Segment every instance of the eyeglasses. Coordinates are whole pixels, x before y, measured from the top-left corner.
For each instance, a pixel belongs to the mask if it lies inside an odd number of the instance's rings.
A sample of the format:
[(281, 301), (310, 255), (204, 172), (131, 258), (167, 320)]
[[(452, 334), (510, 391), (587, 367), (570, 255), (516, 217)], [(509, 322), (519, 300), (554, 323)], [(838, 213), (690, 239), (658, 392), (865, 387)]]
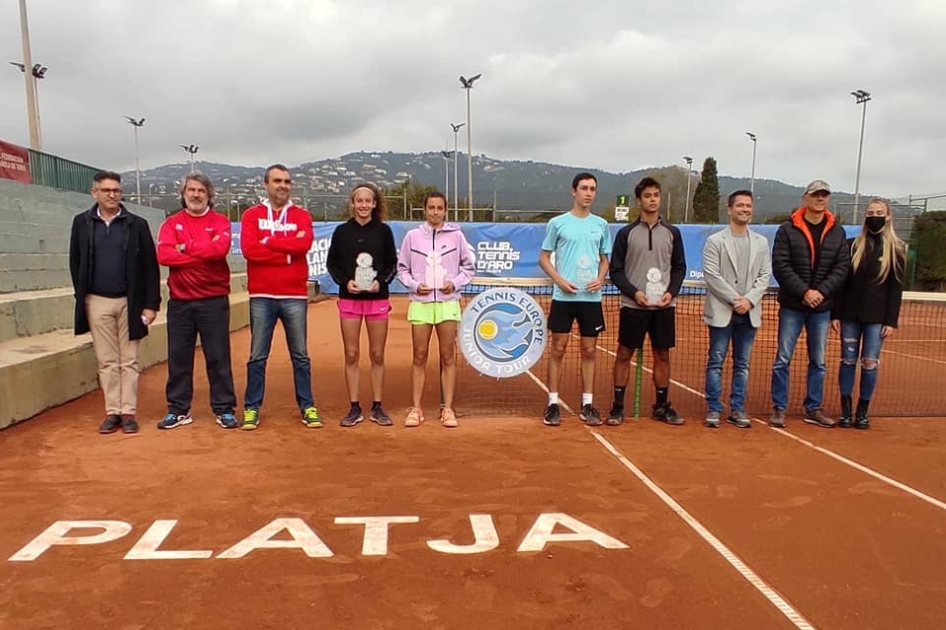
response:
[(122, 188), (96, 188), (95, 190), (102, 193), (106, 195), (118, 195), (122, 194)]

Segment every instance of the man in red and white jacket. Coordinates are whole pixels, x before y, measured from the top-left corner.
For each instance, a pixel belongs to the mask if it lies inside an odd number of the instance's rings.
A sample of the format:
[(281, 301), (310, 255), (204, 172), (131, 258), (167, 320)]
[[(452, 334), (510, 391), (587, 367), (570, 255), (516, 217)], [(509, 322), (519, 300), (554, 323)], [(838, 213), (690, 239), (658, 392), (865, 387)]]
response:
[(291, 178), (287, 168), (279, 163), (266, 168), (264, 183), (268, 198), (263, 202), (246, 210), (242, 217), (240, 240), (242, 252), (246, 259), (250, 305), (251, 351), (247, 367), (247, 379), (242, 430), (257, 429), (265, 388), (265, 371), (277, 319), (282, 321), (292, 365), (296, 399), (304, 424), (310, 428), (320, 428), (322, 423), (312, 395), (310, 361), (307, 350), (308, 266), (306, 256), (313, 242), (312, 218), (306, 209), (293, 205), (290, 199)]
[(182, 210), (168, 217), (160, 227), (157, 246), (157, 259), (160, 264), (169, 267), (168, 286), (170, 296), (167, 320), (168, 349), (167, 414), (158, 424), (158, 429), (170, 429), (192, 423), (190, 411), (193, 395), (194, 360), (197, 337), (201, 340), (210, 390), (210, 405), (219, 425), (226, 429), (236, 428), (238, 424), (234, 412), (236, 402), (232, 375), (229, 331), (230, 315), (230, 272), (227, 260), (231, 245), (231, 226), (228, 217), (212, 210), (215, 189), (208, 176), (194, 171), (187, 176), (181, 191)]

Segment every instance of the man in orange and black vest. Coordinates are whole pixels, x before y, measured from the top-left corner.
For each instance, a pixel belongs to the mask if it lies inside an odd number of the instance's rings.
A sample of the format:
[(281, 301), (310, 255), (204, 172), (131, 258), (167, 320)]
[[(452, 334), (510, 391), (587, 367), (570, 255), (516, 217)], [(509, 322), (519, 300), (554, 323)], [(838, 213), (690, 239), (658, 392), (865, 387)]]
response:
[(777, 354), (773, 366), (771, 385), (773, 409), (769, 425), (776, 427), (785, 427), (785, 411), (788, 405), (790, 364), (802, 327), (806, 330), (808, 356), (807, 389), (804, 401), (804, 421), (826, 428), (835, 427), (835, 421), (825, 415), (822, 408), (825, 372), (825, 351), (832, 307), (836, 296), (843, 286), (849, 272), (850, 258), (845, 231), (836, 218), (827, 208), (831, 192), (828, 184), (820, 179), (807, 184), (803, 196), (803, 206), (793, 212), (790, 219), (781, 224), (776, 234), (772, 257), (772, 271), (779, 285), (778, 300), (780, 305)]

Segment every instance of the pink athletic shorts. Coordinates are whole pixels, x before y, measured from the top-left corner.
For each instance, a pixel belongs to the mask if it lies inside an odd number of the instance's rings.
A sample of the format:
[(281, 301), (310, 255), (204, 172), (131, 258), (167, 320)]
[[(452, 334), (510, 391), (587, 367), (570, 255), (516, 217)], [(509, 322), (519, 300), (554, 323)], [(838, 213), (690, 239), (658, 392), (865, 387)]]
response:
[(337, 302), (340, 316), (343, 319), (359, 319), (363, 318), (367, 321), (387, 320), (391, 309), (390, 303), (388, 299), (367, 300), (359, 300), (339, 298)]

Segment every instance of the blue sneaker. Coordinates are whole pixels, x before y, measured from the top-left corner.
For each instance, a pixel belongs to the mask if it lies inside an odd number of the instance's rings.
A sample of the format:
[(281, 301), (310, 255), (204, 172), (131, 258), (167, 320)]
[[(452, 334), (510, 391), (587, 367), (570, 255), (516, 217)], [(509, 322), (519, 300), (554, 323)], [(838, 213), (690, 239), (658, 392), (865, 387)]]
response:
[(168, 413), (157, 425), (158, 430), (167, 430), (192, 423), (193, 420), (190, 414), (178, 414)]
[(229, 412), (216, 415), (216, 421), (219, 426), (225, 429), (236, 429), (239, 425), (235, 416), (232, 412)]

